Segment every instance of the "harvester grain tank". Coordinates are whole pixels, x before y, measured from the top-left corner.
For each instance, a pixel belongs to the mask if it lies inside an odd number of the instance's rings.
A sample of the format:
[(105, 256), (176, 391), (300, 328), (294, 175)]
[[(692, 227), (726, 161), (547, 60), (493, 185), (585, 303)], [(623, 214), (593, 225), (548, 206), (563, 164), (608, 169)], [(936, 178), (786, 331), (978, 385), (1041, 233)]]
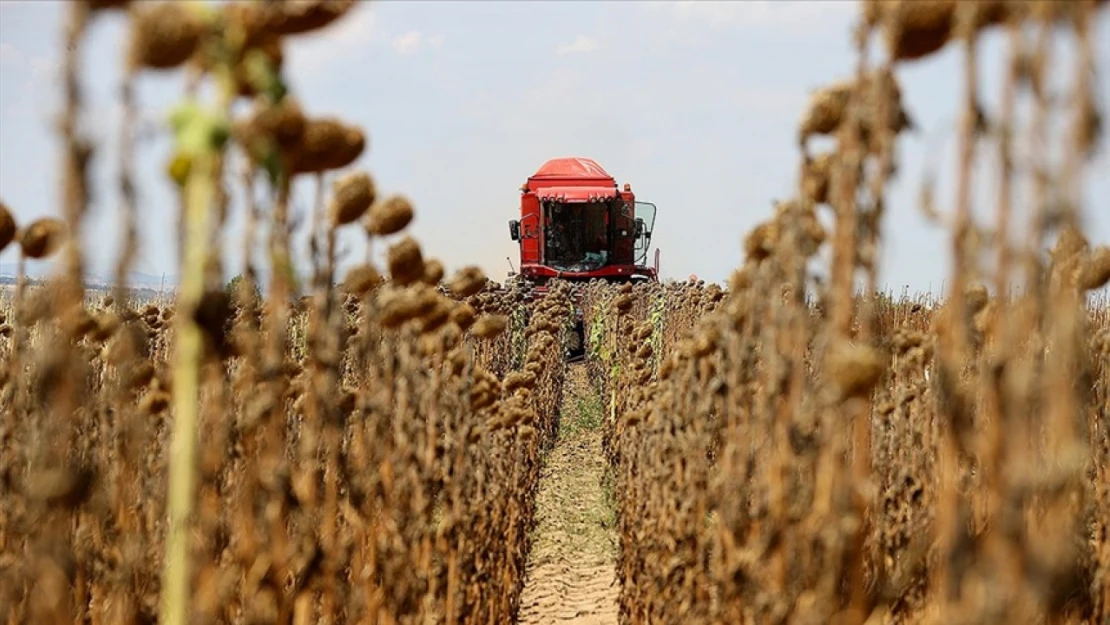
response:
[[(656, 210), (653, 204), (636, 200), (630, 184), (626, 183), (620, 188), (616, 180), (593, 159), (579, 157), (549, 159), (521, 187), (520, 218), (509, 221), (510, 237), (519, 244), (519, 271), (514, 277), (530, 285), (534, 293), (542, 295), (551, 279), (583, 283), (596, 279), (614, 283), (645, 281), (658, 282), (659, 253), (656, 249), (653, 266), (646, 265)], [(583, 346), (581, 311), (576, 307), (576, 330), (569, 345), (570, 357), (582, 356)]]

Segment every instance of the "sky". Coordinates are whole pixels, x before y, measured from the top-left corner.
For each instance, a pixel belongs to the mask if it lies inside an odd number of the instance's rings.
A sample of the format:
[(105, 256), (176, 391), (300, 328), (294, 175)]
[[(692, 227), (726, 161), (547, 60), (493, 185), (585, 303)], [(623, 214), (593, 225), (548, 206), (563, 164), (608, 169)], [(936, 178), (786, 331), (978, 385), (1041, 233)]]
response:
[[(368, 169), (383, 194), (403, 193), (417, 209), (410, 231), (450, 271), (475, 263), (501, 281), (519, 254), (506, 223), (519, 215), (519, 186), (549, 157), (591, 157), (658, 209), (652, 246), (660, 248), (662, 277), (724, 282), (741, 261), (743, 234), (772, 214), (772, 201), (790, 196), (800, 159), (795, 131), (811, 91), (854, 72), (856, 60), (851, 33), (859, 9), (856, 1), (553, 2), (387, 1), (361, 3), (339, 22), (315, 34), (289, 38), (284, 74), (310, 116), (334, 115), (368, 130), (368, 148), (353, 167)], [(43, 215), (60, 215), (59, 141), (51, 123), (61, 104), (58, 69), (64, 3), (56, 1), (0, 1), (0, 196), (22, 224)], [(893, 290), (938, 291), (950, 270), (948, 234), (922, 216), (917, 203), (923, 171), (938, 156), (952, 155), (961, 85), (961, 55), (952, 45), (942, 53), (898, 69), (907, 107), (920, 129), (902, 136), (898, 147), (900, 174), (890, 188), (879, 283)], [(89, 102), (83, 127), (99, 146), (92, 168), (93, 198), (85, 239), (92, 271), (108, 276), (119, 245), (116, 138), (121, 116), (116, 100), (128, 26), (122, 14), (97, 18), (84, 44), (83, 81)], [(176, 201), (162, 172), (171, 150), (163, 125), (168, 109), (183, 96), (182, 72), (145, 73), (138, 87), (143, 137), (138, 148), (141, 250), (136, 270), (155, 275), (177, 273)], [(1105, 140), (1085, 186), (1085, 225), (1092, 244), (1110, 243), (1110, 147)], [(995, 33), (982, 46), (986, 105), (998, 100), (1004, 41)], [(234, 276), (243, 264), (241, 203), (234, 203), (225, 238), (226, 273)], [(344, 267), (365, 259), (365, 235), (350, 226), (340, 236)], [(1110, 11), (1102, 11), (1096, 28), (1097, 63), (1110, 69)], [(992, 163), (984, 161), (976, 190), (977, 212), (993, 211)], [(940, 173), (940, 207), (951, 206), (954, 161), (949, 157)], [(311, 208), (312, 182), (298, 183), (295, 211)], [(1110, 106), (1106, 77), (1100, 77), (1103, 103)], [(0, 263), (15, 263), (16, 253), (9, 247)], [(387, 245), (376, 243), (372, 252), (379, 258)], [(296, 240), (305, 248), (304, 228)]]

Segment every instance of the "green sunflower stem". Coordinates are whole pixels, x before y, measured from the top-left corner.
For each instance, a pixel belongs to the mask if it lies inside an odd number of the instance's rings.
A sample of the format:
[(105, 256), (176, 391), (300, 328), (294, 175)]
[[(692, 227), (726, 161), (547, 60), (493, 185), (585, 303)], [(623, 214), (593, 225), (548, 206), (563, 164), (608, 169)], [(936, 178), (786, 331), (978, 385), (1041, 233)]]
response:
[[(203, 346), (203, 336), (193, 314), (179, 314), (173, 378), (173, 395), (174, 417), (170, 455), (168, 503), (168, 529), (166, 537), (161, 602), (162, 624), (167, 625), (186, 625), (189, 599), (190, 559), (188, 524), (193, 511), (196, 474), (195, 455), (199, 407), (199, 380)], [(182, 283), (179, 298), (184, 313), (192, 313), (203, 293), (210, 216), (216, 193), (214, 178), (217, 156), (213, 153), (202, 153), (193, 158), (185, 190), (185, 242)]]

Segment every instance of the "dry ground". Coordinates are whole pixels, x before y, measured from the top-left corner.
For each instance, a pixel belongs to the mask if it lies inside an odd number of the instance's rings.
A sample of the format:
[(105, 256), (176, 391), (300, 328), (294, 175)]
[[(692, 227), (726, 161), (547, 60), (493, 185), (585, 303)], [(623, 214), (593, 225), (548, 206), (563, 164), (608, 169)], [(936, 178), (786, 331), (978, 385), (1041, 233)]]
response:
[(537, 502), (537, 523), (521, 604), (519, 623), (528, 624), (570, 623), (588, 625), (617, 622), (617, 602), (619, 591), (615, 578), (616, 535), (613, 509), (603, 487), (605, 461), (601, 447), (602, 403), (588, 383), (584, 364), (571, 364), (563, 396), (562, 422), (558, 441), (548, 458), (542, 474)]

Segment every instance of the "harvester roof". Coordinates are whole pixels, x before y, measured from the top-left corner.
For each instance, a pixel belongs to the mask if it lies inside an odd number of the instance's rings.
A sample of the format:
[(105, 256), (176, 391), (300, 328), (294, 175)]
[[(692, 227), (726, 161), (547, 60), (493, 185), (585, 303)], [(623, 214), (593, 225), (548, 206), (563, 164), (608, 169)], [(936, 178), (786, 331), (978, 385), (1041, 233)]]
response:
[(543, 164), (531, 177), (531, 179), (579, 179), (604, 181), (616, 184), (611, 175), (593, 159), (579, 157), (554, 158)]

